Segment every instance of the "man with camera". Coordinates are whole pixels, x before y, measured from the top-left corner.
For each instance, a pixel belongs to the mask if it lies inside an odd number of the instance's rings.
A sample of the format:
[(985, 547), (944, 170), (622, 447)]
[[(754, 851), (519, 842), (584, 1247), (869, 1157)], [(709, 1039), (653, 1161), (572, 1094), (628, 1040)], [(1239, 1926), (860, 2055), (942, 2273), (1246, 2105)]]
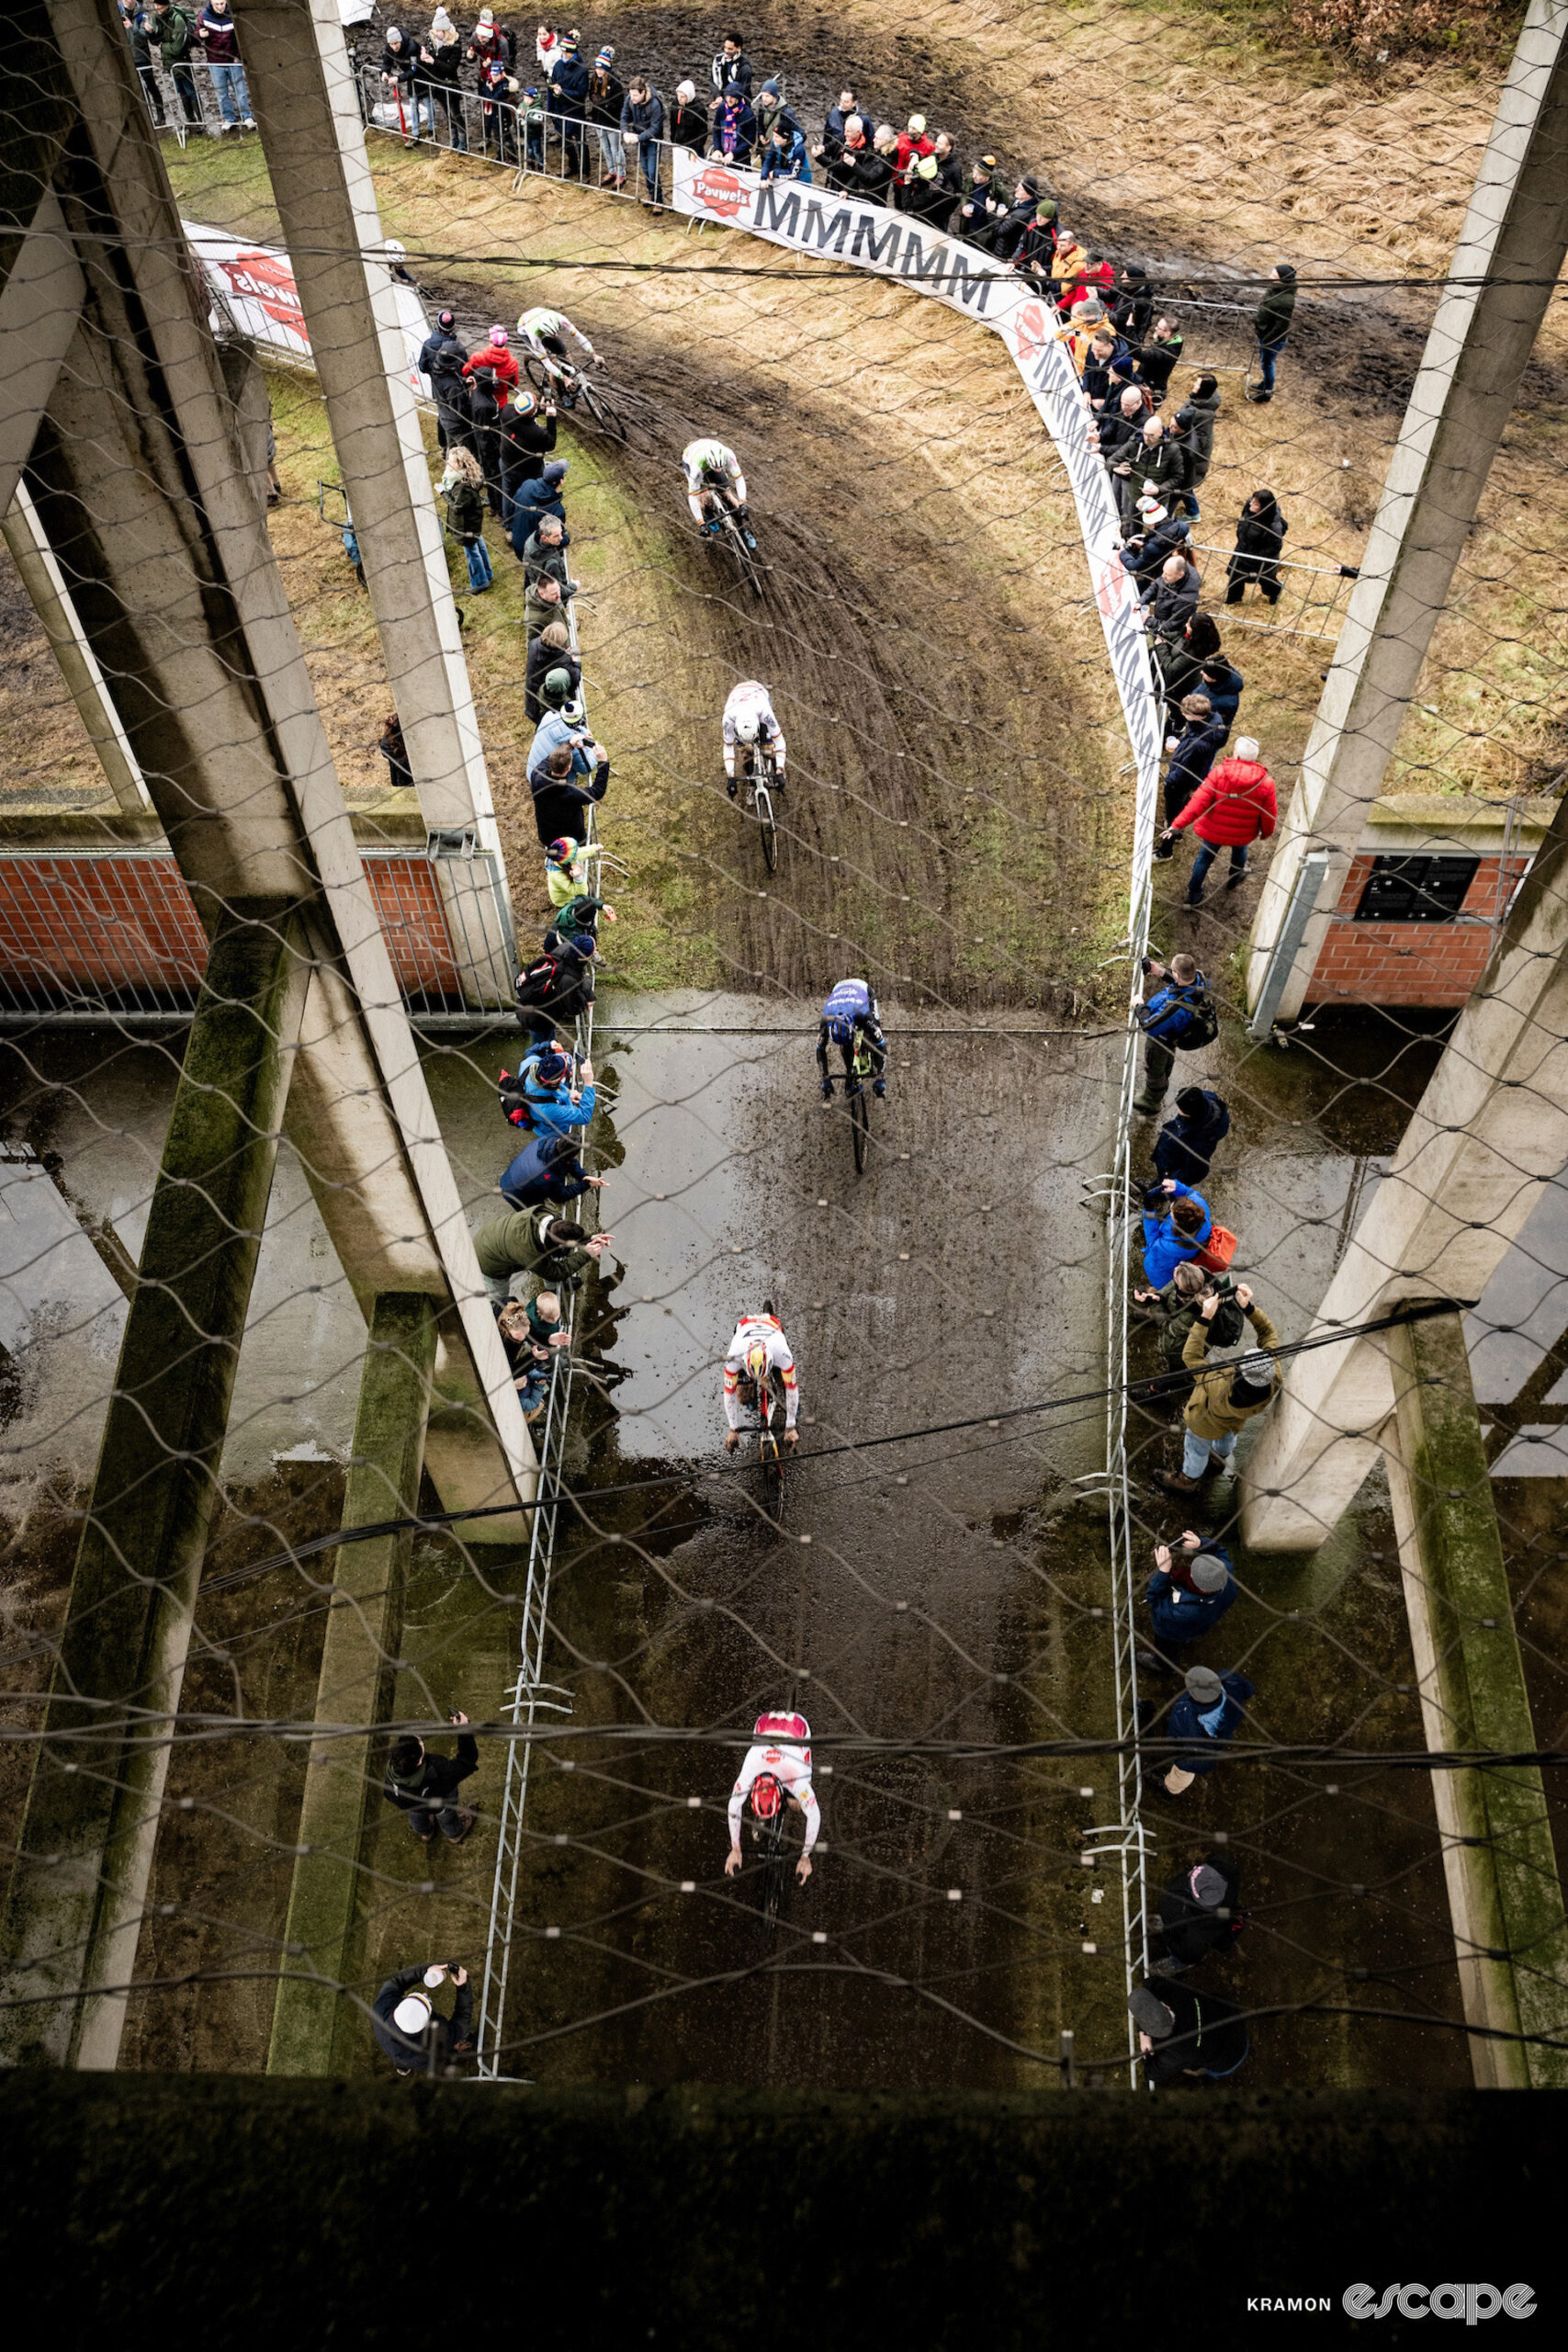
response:
[(457, 1788), (478, 1770), (479, 1751), (466, 1715), (457, 1711), (447, 1719), (460, 1729), (455, 1756), (433, 1755), (417, 1736), (409, 1734), (398, 1739), (390, 1751), (383, 1789), (385, 1799), (408, 1815), (410, 1830), (423, 1842), (430, 1843), (438, 1831), (450, 1843), (460, 1843), (470, 1832), (477, 1816), (475, 1811), (454, 1803)]
[[(414, 1964), (384, 1981), (372, 2008), (372, 2029), (376, 2041), (401, 2076), (422, 2072), (438, 2076), (460, 2071), (453, 2062), (472, 2051), (473, 1994), (467, 1971), (455, 1961)], [(434, 2011), (432, 1995), (449, 1975), (457, 1993), (450, 2020)]]
[(1218, 1034), (1218, 1017), (1203, 977), (1191, 955), (1178, 953), (1168, 967), (1149, 956), (1142, 960), (1146, 996), (1137, 1016), (1145, 1039), (1143, 1088), (1132, 1107), (1138, 1113), (1149, 1115), (1161, 1108), (1179, 1050), (1194, 1050), (1213, 1042)]

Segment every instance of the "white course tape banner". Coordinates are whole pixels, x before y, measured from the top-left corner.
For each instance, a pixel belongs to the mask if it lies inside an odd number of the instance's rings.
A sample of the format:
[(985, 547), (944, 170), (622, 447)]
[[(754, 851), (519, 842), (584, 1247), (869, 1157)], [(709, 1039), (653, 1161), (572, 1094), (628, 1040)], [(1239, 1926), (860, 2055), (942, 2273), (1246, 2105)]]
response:
[(1137, 592), (1122, 563), (1116, 508), (1104, 466), (1089, 446), (1089, 410), (1070, 359), (1056, 336), (1055, 318), (1022, 281), (1006, 275), (996, 260), (903, 215), (825, 190), (772, 179), (673, 149), (673, 209), (683, 214), (746, 231), (801, 254), (842, 260), (907, 285), (988, 327), (1004, 340), (1066, 470), (1074, 494), (1090, 576), (1137, 771), (1133, 934), (1137, 939), (1153, 843), (1162, 744), (1161, 726)]
[[(264, 347), (308, 363), (312, 355), (292, 266), (285, 251), (235, 240), (227, 232), (186, 220), (181, 224), (214, 292), (243, 331)], [(416, 289), (392, 281), (412, 387), (425, 399), (432, 397), (429, 380), (420, 374), (416, 362), (430, 328)]]

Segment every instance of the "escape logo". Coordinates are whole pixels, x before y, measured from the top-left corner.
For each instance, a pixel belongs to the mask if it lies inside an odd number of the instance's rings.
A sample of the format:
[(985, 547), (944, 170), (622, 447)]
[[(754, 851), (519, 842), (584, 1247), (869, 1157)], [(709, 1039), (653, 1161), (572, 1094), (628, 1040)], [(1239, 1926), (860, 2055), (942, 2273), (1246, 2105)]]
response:
[(1382, 2319), (1394, 2308), (1405, 2318), (1462, 2319), (1470, 2326), (1501, 2313), (1517, 2320), (1535, 2316), (1535, 2294), (1531, 2286), (1519, 2282), (1501, 2290), (1490, 2283), (1464, 2284), (1448, 2282), (1430, 2289), (1419, 2283), (1390, 2285), (1379, 2298), (1374, 2289), (1362, 2283), (1347, 2288), (1342, 2297), (1344, 2312), (1354, 2319)]
[(728, 220), (734, 221), (750, 208), (751, 192), (746, 182), (731, 171), (721, 168), (707, 168), (699, 173), (692, 183), (691, 191), (695, 199), (708, 210)]

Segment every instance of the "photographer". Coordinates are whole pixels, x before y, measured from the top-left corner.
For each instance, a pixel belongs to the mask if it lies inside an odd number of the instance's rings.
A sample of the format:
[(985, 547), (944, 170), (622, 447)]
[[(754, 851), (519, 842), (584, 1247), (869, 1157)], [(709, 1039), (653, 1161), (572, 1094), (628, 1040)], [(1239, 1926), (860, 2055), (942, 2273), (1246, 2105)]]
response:
[[(382, 1984), (372, 2010), (372, 2030), (376, 2041), (401, 2076), (422, 2072), (435, 2075), (457, 2073), (452, 2060), (473, 2050), (472, 2029), (473, 1994), (467, 1971), (456, 1962), (418, 1964), (400, 1972)], [(449, 2021), (433, 2011), (432, 1994), (450, 1975), (457, 1995)]]
[(452, 1803), (458, 1786), (477, 1770), (479, 1762), (477, 1741), (467, 1728), (468, 1718), (459, 1711), (447, 1719), (460, 1730), (455, 1757), (431, 1754), (418, 1737), (410, 1734), (396, 1740), (389, 1756), (383, 1788), (384, 1798), (407, 1815), (412, 1833), (423, 1842), (430, 1843), (437, 1832), (455, 1845), (469, 1835), (477, 1816), (474, 1811)]
[(1184, 953), (1174, 956), (1168, 967), (1152, 957), (1143, 958), (1146, 997), (1137, 1017), (1146, 1041), (1142, 1091), (1132, 1108), (1147, 1115), (1161, 1109), (1178, 1050), (1195, 1050), (1213, 1042), (1218, 1034), (1218, 1018), (1205, 980), (1193, 957)]

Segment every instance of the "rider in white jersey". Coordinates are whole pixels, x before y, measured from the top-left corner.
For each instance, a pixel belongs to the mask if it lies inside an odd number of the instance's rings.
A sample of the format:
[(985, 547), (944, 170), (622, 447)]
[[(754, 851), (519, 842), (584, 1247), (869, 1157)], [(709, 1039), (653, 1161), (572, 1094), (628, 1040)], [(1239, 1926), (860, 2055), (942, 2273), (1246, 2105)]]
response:
[(602, 368), (606, 364), (587, 337), (562, 312), (543, 307), (535, 307), (519, 315), (518, 329), (528, 348), (542, 361), (554, 384), (564, 382), (569, 360), (565, 339), (569, 334), (582, 347), (592, 364)]
[(803, 1883), (813, 1872), (809, 1858), (820, 1830), (820, 1813), (811, 1783), (810, 1726), (798, 1713), (768, 1712), (759, 1717), (754, 1727), (753, 1739), (728, 1804), (731, 1849), (725, 1864), (726, 1876), (734, 1874), (741, 1866), (740, 1829), (744, 1804), (755, 1783), (764, 1776), (775, 1781), (792, 1804), (804, 1815), (806, 1825), (803, 1853), (796, 1864), (796, 1878)]
[(773, 710), (767, 688), (756, 681), (742, 681), (728, 695), (723, 716), (723, 744), (729, 797), (736, 797), (737, 746), (760, 745), (773, 754), (776, 782), (784, 783), (786, 752), (784, 730)]
[(725, 1360), (723, 1385), (724, 1406), (728, 1427), (725, 1442), (727, 1452), (733, 1452), (739, 1442), (742, 1408), (753, 1402), (760, 1385), (775, 1371), (781, 1374), (784, 1392), (786, 1422), (785, 1442), (791, 1448), (797, 1444), (798, 1385), (793, 1354), (776, 1317), (770, 1310), (740, 1317)]
[(717, 510), (720, 503), (731, 509), (740, 520), (749, 548), (756, 548), (747, 516), (747, 488), (738, 458), (724, 443), (714, 439), (698, 439), (686, 446), (682, 461), (693, 519), (707, 533), (717, 529), (720, 519)]

